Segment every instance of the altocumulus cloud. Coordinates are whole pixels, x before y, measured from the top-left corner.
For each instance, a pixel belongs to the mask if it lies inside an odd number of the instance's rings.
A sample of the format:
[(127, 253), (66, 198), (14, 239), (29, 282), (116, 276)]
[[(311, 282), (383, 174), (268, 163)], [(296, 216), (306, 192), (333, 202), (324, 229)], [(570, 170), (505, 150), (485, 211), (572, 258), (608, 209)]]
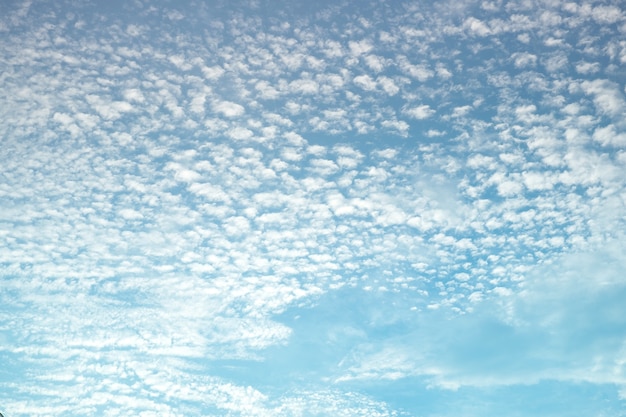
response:
[(8, 416), (89, 415), (344, 416), (457, 415), (623, 415), (626, 388), (624, 299), (626, 168), (624, 109), (625, 13), (620, 2), (465, 2), (292, 3), (204, 2), (133, 4), (6, 2), (0, 7), (1, 148), (0, 153), (0, 405)]

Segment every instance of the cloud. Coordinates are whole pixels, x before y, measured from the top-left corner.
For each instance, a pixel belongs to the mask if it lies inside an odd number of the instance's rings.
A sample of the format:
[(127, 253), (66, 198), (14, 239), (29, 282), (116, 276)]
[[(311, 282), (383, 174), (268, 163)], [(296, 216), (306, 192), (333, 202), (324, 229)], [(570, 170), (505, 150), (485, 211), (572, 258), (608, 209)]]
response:
[(598, 128), (594, 131), (593, 135), (593, 139), (605, 146), (609, 145), (611, 146), (622, 147), (626, 146), (626, 133), (622, 132), (618, 133), (615, 126), (611, 124), (607, 126)]
[(607, 114), (614, 117), (623, 114), (625, 107), (625, 103), (623, 95), (618, 85), (608, 80), (595, 80), (591, 81), (584, 81), (580, 84), (582, 89), (585, 93), (593, 96), (593, 99), (600, 112)]
[(420, 106), (409, 108), (405, 110), (405, 113), (415, 119), (420, 120), (426, 119), (432, 116), (436, 112), (428, 105), (420, 105)]
[(377, 78), (377, 80), (384, 92), (391, 96), (392, 96), (396, 94), (400, 91), (400, 89), (393, 79), (392, 79), (388, 77), (382, 76)]
[(401, 136), (405, 136), (405, 138), (408, 134), (409, 127), (408, 123), (405, 122), (401, 120), (384, 120), (381, 124), (383, 127), (391, 129), (397, 131)]
[(604, 6), (606, 5), (600, 5), (595, 7), (591, 11), (591, 15), (595, 21), (601, 24), (612, 24), (625, 19), (622, 11), (619, 7), (612, 5)]
[(412, 64), (404, 57), (400, 57), (400, 67), (405, 73), (421, 82), (424, 82), (430, 79), (434, 74), (432, 70), (425, 64)]
[(369, 52), (374, 48), (370, 41), (365, 39), (366, 40), (354, 41), (349, 41), (348, 45), (351, 52), (354, 56), (357, 56), (365, 54)]
[(293, 81), (288, 85), (290, 90), (295, 93), (308, 94), (316, 94), (319, 89), (319, 84), (315, 80), (309, 79), (301, 79)]
[[(5, 98), (0, 114), (3, 135), (0, 228), (3, 281), (0, 309), (5, 320), (1, 335), (8, 374), (16, 383), (3, 385), (4, 402), (23, 415), (88, 414), (105, 410), (111, 414), (230, 415), (399, 415), (393, 407), (364, 395), (374, 383), (403, 382), (442, 388), (521, 386), (550, 379), (623, 387), (622, 253), (620, 229), (623, 225), (623, 89), (616, 68), (624, 54), (617, 34), (623, 15), (617, 6), (565, 4), (561, 6), (485, 3), (479, 7), (459, 3), (434, 6), (348, 10), (332, 4), (301, 15), (288, 6), (277, 18), (221, 5), (212, 10), (162, 10), (133, 3), (123, 15), (84, 6), (69, 11), (57, 4), (43, 9), (12, 7), (1, 21)], [(319, 311), (326, 299), (334, 302), (324, 325), (338, 325), (315, 340), (305, 338), (297, 320)], [(285, 354), (282, 370), (270, 369), (275, 350)], [(357, 16), (329, 23), (328, 16)]]
[(396, 379), (417, 376), (426, 377), (433, 387), (455, 390), (465, 386), (488, 387), (537, 384), (545, 379), (576, 383), (585, 382), (616, 385), (622, 389), (626, 381), (626, 370), (623, 366), (625, 339), (621, 336), (626, 325), (619, 300), (623, 297), (626, 287), (619, 272), (622, 261), (619, 244), (610, 251), (593, 252), (563, 257), (551, 266), (537, 267), (530, 271), (520, 292), (496, 292), (487, 300), (478, 301), (478, 306), (471, 314), (447, 318), (445, 313), (426, 311), (419, 316), (406, 319), (414, 330), (405, 334), (388, 335), (381, 346), (371, 341), (356, 348), (342, 362), (343, 371), (335, 381), (342, 384), (352, 380)]
[(217, 102), (213, 104), (213, 108), (216, 112), (221, 114), (227, 117), (235, 117), (243, 115), (245, 113), (245, 109), (242, 105), (235, 103), (227, 101), (220, 101), (222, 102)]
[(514, 53), (511, 58), (513, 59), (515, 67), (518, 68), (530, 67), (534, 67), (537, 61), (537, 56), (529, 53)]
[(491, 29), (482, 21), (474, 17), (470, 17), (465, 20), (463, 25), (465, 29), (469, 31), (470, 33), (478, 36), (483, 37), (487, 36), (491, 34)]
[(361, 88), (367, 91), (373, 91), (376, 89), (377, 85), (375, 81), (368, 75), (361, 75), (354, 78), (354, 83)]
[(237, 140), (246, 140), (252, 138), (254, 134), (251, 130), (244, 127), (235, 127), (226, 132), (226, 135), (231, 138)]

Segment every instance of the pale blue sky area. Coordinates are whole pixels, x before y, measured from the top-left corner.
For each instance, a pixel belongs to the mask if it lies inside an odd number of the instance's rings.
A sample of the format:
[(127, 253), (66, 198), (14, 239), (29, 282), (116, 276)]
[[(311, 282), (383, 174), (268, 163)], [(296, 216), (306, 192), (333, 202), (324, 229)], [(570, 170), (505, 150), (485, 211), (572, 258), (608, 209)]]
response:
[(66, 1), (0, 1), (0, 409), (5, 417), (72, 416), (366, 416), (371, 417), (626, 416), (626, 11), (621, 1), (355, 1), (137, 1), (130, 2)]

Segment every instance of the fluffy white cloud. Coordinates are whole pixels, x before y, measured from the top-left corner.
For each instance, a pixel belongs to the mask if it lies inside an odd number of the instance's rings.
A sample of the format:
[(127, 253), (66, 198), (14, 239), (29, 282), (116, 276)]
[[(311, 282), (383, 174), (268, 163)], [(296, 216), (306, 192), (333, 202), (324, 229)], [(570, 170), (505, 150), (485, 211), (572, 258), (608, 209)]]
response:
[(436, 112), (428, 105), (421, 105), (416, 107), (406, 108), (405, 113), (413, 118), (420, 120), (426, 119), (432, 116)]
[(214, 103), (213, 106), (214, 111), (224, 116), (229, 117), (235, 117), (243, 115), (245, 113), (245, 109), (242, 105), (235, 103), (227, 101), (219, 101), (221, 102)]

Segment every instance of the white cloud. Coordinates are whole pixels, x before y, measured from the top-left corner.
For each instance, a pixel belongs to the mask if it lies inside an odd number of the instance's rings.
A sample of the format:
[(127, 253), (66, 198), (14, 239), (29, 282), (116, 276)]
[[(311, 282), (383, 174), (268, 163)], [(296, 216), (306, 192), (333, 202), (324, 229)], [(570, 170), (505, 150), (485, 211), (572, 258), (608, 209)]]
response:
[(341, 45), (338, 41), (332, 40), (325, 40), (324, 44), (322, 48), (323, 53), (329, 58), (338, 58), (344, 55), (343, 49)]
[(295, 93), (308, 94), (316, 94), (319, 89), (319, 84), (315, 80), (309, 79), (301, 79), (293, 81), (288, 85), (290, 90)]
[(471, 33), (480, 37), (484, 37), (489, 35), (492, 33), (489, 27), (482, 21), (473, 17), (469, 17), (464, 21), (463, 27)]
[(515, 67), (519, 68), (532, 67), (536, 65), (537, 60), (537, 56), (533, 54), (527, 53), (515, 53), (510, 57), (513, 59)]
[(379, 150), (375, 152), (375, 154), (383, 158), (388, 159), (393, 159), (397, 156), (398, 152), (396, 149), (386, 148), (388, 149)]
[(606, 146), (608, 145), (618, 147), (626, 147), (626, 132), (622, 132), (618, 133), (615, 126), (613, 124), (603, 127), (597, 127), (593, 134), (593, 139), (601, 144)]
[(440, 131), (435, 129), (430, 129), (426, 132), (426, 136), (429, 137), (439, 137), (445, 135), (445, 132)]
[(132, 88), (124, 91), (123, 95), (124, 95), (125, 100), (132, 102), (142, 103), (145, 102), (145, 98), (141, 91), (142, 90), (140, 90), (136, 88)]
[(284, 148), (281, 152), (281, 156), (287, 161), (298, 161), (302, 159), (302, 155), (298, 149), (294, 148)]
[(405, 113), (413, 118), (420, 120), (426, 119), (431, 117), (436, 112), (428, 105), (422, 105), (410, 108), (405, 110)]
[(384, 59), (379, 56), (375, 55), (367, 55), (365, 58), (365, 62), (368, 67), (377, 73), (378, 73), (384, 70), (386, 66), (386, 63)]
[(498, 192), (501, 196), (508, 197), (517, 195), (521, 193), (523, 185), (517, 181), (513, 181), (507, 180), (497, 184), (497, 188)]
[(595, 80), (591, 81), (584, 81), (581, 83), (581, 87), (585, 93), (593, 96), (594, 102), (600, 111), (612, 116), (619, 116), (623, 114), (626, 106), (622, 92), (620, 90), (618, 85), (608, 80)]
[(529, 171), (527, 172), (523, 172), (522, 176), (524, 184), (530, 191), (544, 190), (548, 190), (554, 187), (555, 183), (554, 175), (547, 174), (542, 172), (535, 172)]
[(460, 106), (453, 109), (452, 117), (464, 117), (472, 110), (472, 106), (466, 105), (464, 106)]
[(377, 85), (375, 81), (368, 75), (364, 75), (356, 76), (353, 81), (357, 86), (367, 91), (373, 91), (376, 89)]
[(335, 173), (339, 170), (339, 166), (334, 162), (330, 160), (320, 159), (315, 159), (311, 161), (312, 171), (322, 176), (328, 176)]
[(354, 56), (359, 56), (370, 52), (373, 48), (372, 44), (369, 40), (366, 39), (358, 41), (349, 41), (348, 45), (351, 52)]
[(409, 124), (401, 120), (384, 120), (381, 124), (383, 127), (395, 130), (402, 136), (408, 136)]
[(241, 105), (233, 102), (225, 101), (221, 101), (219, 102), (213, 103), (213, 107), (214, 111), (224, 116), (229, 117), (235, 117), (243, 115), (245, 112), (245, 108)]
[(400, 67), (405, 73), (421, 82), (425, 82), (431, 78), (434, 74), (432, 70), (428, 66), (424, 64), (411, 64), (405, 57), (401, 57), (400, 62)]
[(394, 81), (394, 80), (388, 77), (383, 76), (379, 77), (378, 77), (377, 81), (378, 83), (381, 87), (388, 95), (392, 96), (396, 94), (400, 91), (400, 89)]
[(202, 72), (205, 77), (210, 80), (215, 80), (219, 78), (223, 75), (225, 71), (222, 67), (218, 66), (206, 67), (206, 66), (202, 68)]
[(599, 63), (595, 62), (581, 62), (577, 64), (576, 64), (575, 68), (578, 73), (583, 74), (591, 74), (596, 73), (600, 71), (600, 67)]
[(601, 24), (612, 24), (625, 19), (621, 9), (619, 7), (612, 5), (604, 6), (606, 5), (600, 5), (593, 8), (591, 12), (593, 19), (597, 22)]
[(206, 100), (206, 97), (203, 95), (199, 95), (195, 97), (191, 101), (190, 105), (190, 109), (192, 112), (200, 114), (204, 113), (204, 109)]
[(251, 138), (255, 135), (254, 134), (251, 130), (243, 127), (234, 127), (226, 132), (226, 135), (231, 138), (237, 140), (246, 140)]
[(277, 99), (280, 95), (279, 91), (277, 90), (266, 81), (260, 81), (255, 85), (255, 89), (259, 91), (260, 97), (264, 99)]

